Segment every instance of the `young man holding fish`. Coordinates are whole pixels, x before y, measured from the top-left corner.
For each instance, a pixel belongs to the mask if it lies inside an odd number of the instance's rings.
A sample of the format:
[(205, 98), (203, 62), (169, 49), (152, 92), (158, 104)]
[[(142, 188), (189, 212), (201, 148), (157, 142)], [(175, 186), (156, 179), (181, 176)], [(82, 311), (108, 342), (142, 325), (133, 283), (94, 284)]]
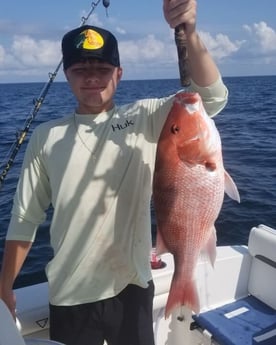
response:
[[(149, 260), (151, 246), (150, 213), (151, 185), (155, 160), (156, 144), (173, 101), (173, 96), (159, 99), (149, 99), (118, 107), (114, 104), (113, 97), (122, 75), (116, 38), (110, 32), (93, 26), (84, 26), (68, 32), (62, 40), (63, 60), (65, 75), (78, 103), (76, 110), (72, 115), (42, 124), (35, 129), (28, 146), (14, 202), (11, 221), (8, 231), (0, 283), (0, 295), (15, 317), (15, 300), (12, 287), (35, 238), (37, 227), (45, 218), (45, 211), (52, 203), (54, 211), (50, 232), (54, 256), (46, 268), (49, 285), (50, 315), (50, 338), (68, 345), (102, 345), (105, 339), (111, 345), (154, 345), (152, 323), (152, 306), (154, 291)], [(196, 32), (196, 0), (163, 0), (164, 17), (172, 29), (184, 22), (191, 80), (190, 91), (199, 92), (209, 116), (213, 116), (223, 109), (227, 101), (227, 90), (222, 81), (216, 65)]]

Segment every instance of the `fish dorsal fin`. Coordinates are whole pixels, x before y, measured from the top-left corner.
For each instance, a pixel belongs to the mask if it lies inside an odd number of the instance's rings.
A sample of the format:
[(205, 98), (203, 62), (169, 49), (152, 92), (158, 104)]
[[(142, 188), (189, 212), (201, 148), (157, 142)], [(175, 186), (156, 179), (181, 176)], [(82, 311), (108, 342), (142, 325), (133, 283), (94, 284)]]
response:
[(240, 202), (240, 196), (237, 187), (235, 183), (229, 174), (228, 174), (226, 170), (224, 173), (225, 177), (225, 193), (232, 199), (238, 202)]

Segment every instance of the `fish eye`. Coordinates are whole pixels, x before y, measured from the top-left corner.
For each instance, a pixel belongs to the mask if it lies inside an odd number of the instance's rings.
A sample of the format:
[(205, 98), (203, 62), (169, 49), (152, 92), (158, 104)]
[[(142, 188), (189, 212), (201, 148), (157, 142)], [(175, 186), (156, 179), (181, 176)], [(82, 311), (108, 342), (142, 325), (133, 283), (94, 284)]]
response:
[(171, 131), (173, 134), (177, 134), (180, 130), (180, 127), (174, 124), (171, 126)]
[(206, 162), (205, 164), (205, 168), (209, 171), (211, 172), (216, 170), (216, 168), (217, 168), (215, 163), (213, 162)]

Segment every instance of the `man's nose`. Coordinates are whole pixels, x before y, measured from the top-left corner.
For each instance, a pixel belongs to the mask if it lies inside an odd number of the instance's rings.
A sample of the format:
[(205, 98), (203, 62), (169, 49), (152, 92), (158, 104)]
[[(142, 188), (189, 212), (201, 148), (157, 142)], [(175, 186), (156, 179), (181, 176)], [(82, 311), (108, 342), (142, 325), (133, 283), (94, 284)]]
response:
[(93, 69), (88, 69), (90, 70), (87, 70), (86, 76), (86, 80), (89, 81), (98, 81), (99, 79), (99, 72), (97, 70)]

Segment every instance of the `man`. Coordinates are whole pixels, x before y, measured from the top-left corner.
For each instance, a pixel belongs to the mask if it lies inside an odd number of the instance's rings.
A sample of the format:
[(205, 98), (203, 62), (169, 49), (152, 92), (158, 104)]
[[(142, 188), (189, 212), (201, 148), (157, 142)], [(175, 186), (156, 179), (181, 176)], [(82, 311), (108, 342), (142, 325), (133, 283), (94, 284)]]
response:
[[(113, 98), (122, 74), (116, 38), (106, 30), (91, 26), (84, 26), (68, 32), (62, 39), (63, 62), (65, 75), (78, 103), (75, 114), (45, 123), (36, 128), (28, 145), (16, 194), (6, 244), (0, 286), (0, 295), (15, 317), (15, 303), (12, 287), (34, 240), (37, 227), (44, 219), (46, 210), (52, 203), (54, 211), (50, 232), (54, 256), (47, 266), (46, 271), (49, 283), (50, 315), (50, 338), (68, 345), (102, 345), (105, 339), (110, 345), (153, 345), (152, 306), (154, 291), (149, 261), (151, 243), (150, 232), (150, 208), (151, 186), (157, 140), (172, 103), (173, 97), (143, 100), (120, 107), (115, 106)], [(222, 82), (219, 71), (195, 30), (196, 22), (196, 0), (163, 0), (164, 17), (172, 28), (184, 22), (191, 79), (191, 90), (201, 93), (207, 112), (212, 116), (222, 110), (227, 101), (227, 90)]]

